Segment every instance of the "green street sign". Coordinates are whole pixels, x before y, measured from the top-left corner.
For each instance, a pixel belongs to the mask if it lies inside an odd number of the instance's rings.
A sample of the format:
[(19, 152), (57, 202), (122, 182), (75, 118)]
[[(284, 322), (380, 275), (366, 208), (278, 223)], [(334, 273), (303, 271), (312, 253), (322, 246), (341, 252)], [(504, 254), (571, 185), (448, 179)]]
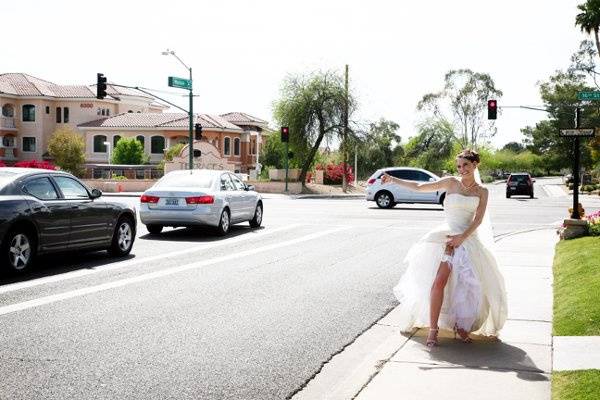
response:
[(181, 78), (175, 77), (170, 76), (169, 78), (168, 76), (168, 86), (171, 87), (186, 89), (192, 89), (192, 81), (188, 79)]
[(593, 91), (589, 92), (578, 92), (578, 99), (581, 100), (600, 100), (600, 91)]

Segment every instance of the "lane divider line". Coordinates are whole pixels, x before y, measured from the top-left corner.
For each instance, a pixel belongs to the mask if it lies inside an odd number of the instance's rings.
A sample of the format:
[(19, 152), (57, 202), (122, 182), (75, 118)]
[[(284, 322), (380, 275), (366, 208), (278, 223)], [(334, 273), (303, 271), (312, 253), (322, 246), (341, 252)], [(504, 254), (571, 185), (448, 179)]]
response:
[(248, 256), (316, 239), (320, 237), (330, 235), (344, 230), (351, 229), (348, 227), (341, 227), (307, 235), (294, 239), (232, 254), (200, 262), (196, 262), (180, 266), (144, 274), (138, 276), (105, 283), (62, 293), (48, 296), (0, 307), (0, 315), (4, 315), (64, 300), (108, 290), (163, 277), (186, 271), (220, 263), (234, 259)]
[(237, 243), (256, 238), (295, 228), (304, 224), (292, 224), (287, 226), (271, 229), (266, 228), (262, 231), (248, 235), (243, 235), (223, 240), (218, 242), (175, 251), (142, 258), (135, 258), (114, 263), (107, 266), (100, 266), (73, 271), (51, 276), (0, 286), (0, 294), (6, 293), (33, 287), (45, 284), (53, 283), (85, 276), (106, 271), (112, 271), (133, 265), (145, 263), (162, 259), (214, 248)]

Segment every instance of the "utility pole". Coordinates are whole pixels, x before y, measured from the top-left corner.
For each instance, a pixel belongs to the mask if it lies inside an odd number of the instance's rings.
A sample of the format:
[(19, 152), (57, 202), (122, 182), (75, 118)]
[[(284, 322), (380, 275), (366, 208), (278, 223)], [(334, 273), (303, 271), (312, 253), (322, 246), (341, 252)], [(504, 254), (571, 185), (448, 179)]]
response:
[(349, 102), (348, 98), (349, 94), (348, 83), (349, 67), (347, 63), (345, 66), (345, 100), (344, 121), (342, 145), (343, 161), (343, 167), (342, 188), (344, 193), (346, 193), (348, 184), (346, 174), (348, 163), (347, 139), (348, 133), (348, 124)]

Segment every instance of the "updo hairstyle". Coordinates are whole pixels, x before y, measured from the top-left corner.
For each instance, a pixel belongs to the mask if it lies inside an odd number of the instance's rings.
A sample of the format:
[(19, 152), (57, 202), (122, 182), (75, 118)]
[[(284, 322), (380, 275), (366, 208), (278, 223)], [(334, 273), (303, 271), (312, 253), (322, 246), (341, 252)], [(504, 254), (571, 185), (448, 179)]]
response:
[(474, 150), (468, 149), (463, 149), (457, 156), (457, 158), (462, 158), (470, 161), (479, 163), (480, 161), (480, 157), (478, 153)]

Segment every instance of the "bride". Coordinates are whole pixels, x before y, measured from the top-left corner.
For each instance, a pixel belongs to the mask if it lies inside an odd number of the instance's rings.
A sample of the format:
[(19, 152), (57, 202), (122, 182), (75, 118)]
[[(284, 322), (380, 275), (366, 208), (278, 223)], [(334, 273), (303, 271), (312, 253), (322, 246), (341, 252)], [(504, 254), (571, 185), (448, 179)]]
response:
[(438, 345), (438, 332), (440, 328), (454, 331), (465, 342), (471, 342), (470, 332), (495, 337), (504, 324), (507, 316), (506, 294), (503, 278), (498, 269), (496, 260), (492, 252), (493, 236), (489, 219), (485, 214), (488, 201), (488, 190), (482, 186), (477, 167), (480, 161), (478, 153), (471, 150), (464, 150), (455, 157), (460, 178), (446, 177), (434, 182), (423, 183), (395, 178), (385, 173), (380, 180), (384, 184), (394, 183), (414, 191), (446, 191), (444, 208), (446, 220), (445, 224), (429, 232), (410, 248), (405, 259), (408, 266), (394, 291), (400, 303), (401, 331), (408, 331), (413, 328), (430, 326), (426, 344), (430, 347)]

